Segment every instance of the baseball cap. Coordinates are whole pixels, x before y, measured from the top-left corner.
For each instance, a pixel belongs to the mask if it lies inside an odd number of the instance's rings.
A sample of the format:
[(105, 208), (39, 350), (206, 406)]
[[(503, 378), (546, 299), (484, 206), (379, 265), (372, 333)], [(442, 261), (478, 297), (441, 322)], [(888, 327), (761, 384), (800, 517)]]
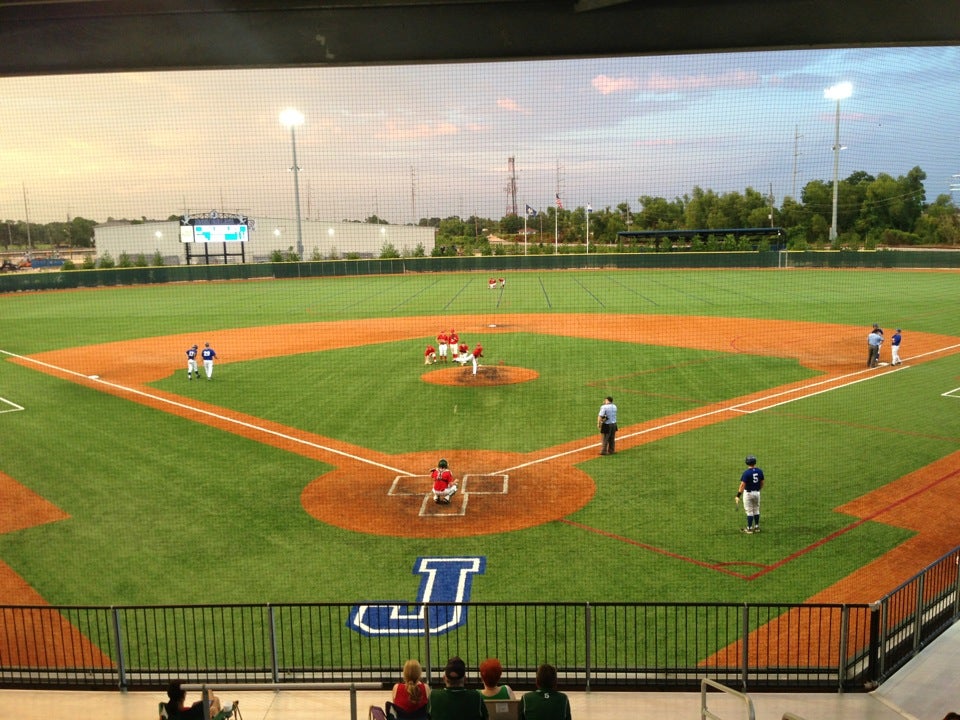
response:
[(897, 328), (896, 331), (897, 333), (902, 332), (901, 328)]
[(466, 672), (465, 662), (459, 656), (455, 656), (449, 659), (444, 671), (445, 676), (454, 679), (460, 679), (464, 677)]

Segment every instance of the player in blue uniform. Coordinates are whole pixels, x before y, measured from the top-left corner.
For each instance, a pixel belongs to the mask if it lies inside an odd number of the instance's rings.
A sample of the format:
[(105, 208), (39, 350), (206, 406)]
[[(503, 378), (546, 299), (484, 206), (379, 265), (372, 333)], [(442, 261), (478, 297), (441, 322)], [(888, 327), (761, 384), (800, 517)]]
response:
[(186, 354), (188, 361), (187, 365), (188, 367), (188, 380), (192, 380), (194, 373), (199, 380), (199, 371), (197, 363), (198, 347), (195, 343), (192, 347), (187, 349)]
[(205, 373), (208, 380), (212, 379), (214, 359), (216, 356), (216, 352), (211, 348), (209, 343), (205, 343), (205, 346), (201, 353)]
[(891, 346), (891, 365), (895, 366), (903, 363), (899, 355), (900, 346), (902, 341), (902, 330), (898, 327), (895, 333), (892, 337)]
[(744, 459), (748, 468), (741, 473), (740, 484), (734, 502), (739, 505), (742, 496), (743, 506), (746, 514), (747, 526), (741, 529), (742, 532), (750, 534), (760, 532), (760, 492), (764, 483), (764, 474), (761, 468), (756, 467), (757, 459), (754, 455), (749, 455)]

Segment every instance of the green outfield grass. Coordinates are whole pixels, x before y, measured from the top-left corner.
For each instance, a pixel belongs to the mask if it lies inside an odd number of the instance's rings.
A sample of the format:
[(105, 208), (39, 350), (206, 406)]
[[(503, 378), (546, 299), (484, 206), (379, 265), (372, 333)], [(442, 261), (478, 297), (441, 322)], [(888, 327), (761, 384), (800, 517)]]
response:
[[(3, 442), (0, 469), (68, 513), (71, 519), (0, 535), (0, 557), (53, 604), (116, 604), (352, 601), (385, 597), (414, 599), (419, 581), (409, 570), (418, 555), (478, 554), (487, 557), (487, 572), (473, 584), (475, 601), (800, 601), (910, 537), (908, 530), (867, 522), (817, 547), (817, 543), (854, 523), (832, 509), (956, 450), (958, 402), (939, 394), (960, 385), (960, 357), (949, 356), (900, 372), (580, 464), (598, 485), (594, 500), (569, 518), (522, 531), (441, 541), (388, 538), (346, 531), (314, 520), (300, 507), (300, 492), (331, 467), (7, 362), (0, 363), (0, 395), (27, 409), (0, 415)], [(906, 328), (905, 356), (910, 332), (925, 331), (960, 336), (955, 274), (883, 271), (604, 271), (509, 274), (505, 292), (487, 290), (486, 273), (204, 284), (0, 296), (0, 350), (20, 354), (141, 337), (191, 332), (201, 341), (219, 329), (370, 317), (518, 313), (645, 313), (731, 317), (773, 318)], [(622, 425), (636, 423), (815, 375), (793, 361), (748, 355), (505, 333), (488, 342), (490, 360), (537, 369), (538, 382), (484, 389), (435, 387), (420, 381), (422, 347), (436, 329), (431, 323), (417, 340), (218, 366), (215, 383), (187, 383), (178, 364), (155, 387), (387, 453), (474, 448), (526, 452), (581, 438), (595, 443), (594, 417), (602, 395), (612, 391), (621, 401)], [(736, 531), (744, 519), (731, 502), (746, 452), (756, 453), (769, 479), (763, 500), (764, 534), (747, 538)], [(774, 563), (806, 548), (810, 551), (750, 582), (695, 563)], [(811, 346), (829, 347), (834, 338), (810, 337)], [(362, 504), (350, 512), (375, 512)]]

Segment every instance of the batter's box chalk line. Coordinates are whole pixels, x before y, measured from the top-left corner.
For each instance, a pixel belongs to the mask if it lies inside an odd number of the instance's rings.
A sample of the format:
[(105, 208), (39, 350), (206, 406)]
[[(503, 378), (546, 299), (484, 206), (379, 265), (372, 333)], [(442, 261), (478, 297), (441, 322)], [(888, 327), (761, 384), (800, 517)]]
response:
[(466, 474), (461, 479), (457, 493), (452, 496), (450, 504), (439, 504), (434, 501), (432, 490), (432, 481), (429, 475), (397, 475), (388, 490), (388, 496), (401, 497), (422, 497), (419, 515), (423, 517), (450, 517), (465, 516), (470, 495), (506, 495), (509, 491), (509, 474)]
[(960, 399), (960, 388), (955, 388), (940, 394), (943, 397), (948, 397), (958, 399)]

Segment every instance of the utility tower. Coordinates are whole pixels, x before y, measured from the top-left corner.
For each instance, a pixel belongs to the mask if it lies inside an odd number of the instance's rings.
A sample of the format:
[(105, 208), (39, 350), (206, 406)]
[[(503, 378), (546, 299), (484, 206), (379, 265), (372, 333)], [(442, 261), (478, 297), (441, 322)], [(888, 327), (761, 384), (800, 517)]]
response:
[(414, 225), (417, 225), (419, 220), (417, 216), (416, 189), (416, 176), (415, 169), (411, 165), (410, 172), (410, 186), (411, 212)]
[(505, 189), (507, 195), (506, 216), (517, 216), (517, 187), (515, 165), (515, 157), (508, 157), (508, 171), (509, 179)]

